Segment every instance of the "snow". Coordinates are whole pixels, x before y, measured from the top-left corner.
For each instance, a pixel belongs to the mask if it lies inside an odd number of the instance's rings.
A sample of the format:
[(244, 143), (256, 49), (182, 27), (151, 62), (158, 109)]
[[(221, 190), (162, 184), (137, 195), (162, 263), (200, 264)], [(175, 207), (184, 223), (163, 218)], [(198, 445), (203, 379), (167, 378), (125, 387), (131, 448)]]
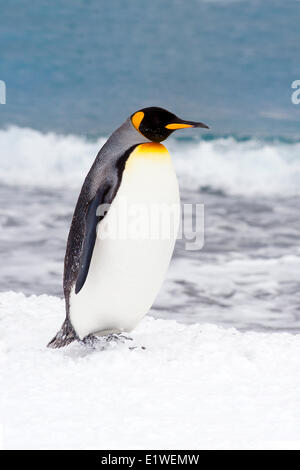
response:
[(130, 449), (275, 448), (300, 447), (300, 334), (241, 332), (208, 324), (183, 325), (171, 320), (160, 320), (147, 316), (132, 333), (133, 340), (122, 343), (109, 343), (105, 350), (88, 348), (77, 343), (61, 350), (51, 350), (44, 347), (57, 330), (64, 317), (64, 305), (61, 299), (44, 295), (27, 297), (20, 293), (0, 293), (0, 355), (2, 375), (1, 388), (1, 417), (4, 433), (4, 446), (8, 449)]

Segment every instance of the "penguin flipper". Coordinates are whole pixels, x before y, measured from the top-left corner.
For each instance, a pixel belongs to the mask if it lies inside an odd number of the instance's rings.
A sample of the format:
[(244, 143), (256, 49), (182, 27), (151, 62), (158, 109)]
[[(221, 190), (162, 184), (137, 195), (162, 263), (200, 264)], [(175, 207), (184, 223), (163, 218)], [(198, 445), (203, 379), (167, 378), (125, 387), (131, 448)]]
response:
[[(117, 164), (112, 158), (113, 166), (110, 171), (111, 175), (108, 176), (107, 165), (101, 165), (101, 161), (100, 157), (105, 146), (100, 151), (90, 171), (85, 180), (79, 196), (73, 217), (69, 234), (65, 258), (64, 275), (64, 292), (67, 304), (67, 317), (69, 313), (69, 295), (75, 284), (75, 294), (78, 294), (84, 285), (88, 274), (96, 238), (97, 225), (106, 215), (102, 212), (106, 209), (101, 206), (101, 215), (97, 210), (99, 206), (111, 204), (118, 190), (121, 183), (121, 178), (127, 159), (137, 145), (137, 143), (125, 151), (121, 157), (119, 155)], [(96, 168), (97, 170), (98, 189), (94, 189), (94, 183)]]
[(66, 346), (78, 338), (73, 328), (68, 319), (65, 319), (64, 323), (63, 323), (61, 328), (52, 340), (48, 343), (47, 347), (52, 348), (54, 349), (59, 348)]
[(95, 243), (96, 237), (97, 226), (100, 220), (104, 218), (104, 214), (98, 214), (97, 211), (101, 205), (106, 203), (105, 196), (109, 188), (104, 185), (98, 191), (93, 199), (90, 201), (86, 215), (85, 226), (85, 232), (80, 261), (80, 265), (75, 288), (75, 294), (78, 294), (83, 286), (87, 277)]

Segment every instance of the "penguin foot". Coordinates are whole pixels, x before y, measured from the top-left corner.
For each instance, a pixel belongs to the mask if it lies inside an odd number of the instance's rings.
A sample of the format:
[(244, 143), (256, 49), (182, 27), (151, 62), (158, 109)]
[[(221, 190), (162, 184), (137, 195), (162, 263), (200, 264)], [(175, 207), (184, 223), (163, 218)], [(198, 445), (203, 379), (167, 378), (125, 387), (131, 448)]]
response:
[(95, 348), (96, 344), (102, 341), (96, 336), (91, 334), (89, 335), (82, 339), (84, 340), (78, 340), (78, 341), (80, 344), (94, 348)]
[(108, 344), (113, 343), (119, 343), (117, 342), (125, 343), (125, 341), (133, 341), (133, 338), (127, 336), (123, 334), (119, 334), (113, 333), (105, 336), (98, 336), (91, 334), (82, 339), (83, 340), (78, 339), (78, 342), (83, 345), (86, 346), (90, 347), (94, 349), (99, 349), (99, 347), (104, 350)]
[[(95, 349), (103, 351), (108, 347), (114, 343), (121, 343), (125, 344), (126, 341), (133, 341), (133, 338), (128, 336), (124, 334), (117, 333), (113, 333), (105, 336), (96, 336), (92, 334), (88, 335), (82, 340), (78, 339), (78, 342), (83, 345), (92, 348), (90, 349)], [(132, 350), (140, 349), (142, 350), (146, 350), (146, 346), (131, 346), (127, 349)]]
[(54, 349), (63, 347), (68, 345), (75, 340), (78, 339), (76, 333), (68, 319), (66, 319), (62, 325), (61, 329), (58, 332), (54, 338), (48, 343), (47, 347)]
[(130, 340), (128, 341), (133, 341), (133, 338), (132, 338), (121, 333), (119, 334), (113, 333), (104, 337), (106, 342), (120, 342), (125, 343), (123, 342)]
[[(103, 339), (104, 339), (106, 343), (113, 343), (111, 342), (117, 343), (121, 343), (125, 344), (126, 341), (133, 341), (133, 338), (126, 335), (122, 333), (117, 334), (113, 333), (115, 334), (110, 334), (104, 337)], [(135, 350), (139, 349), (146, 350), (146, 347), (144, 346), (129, 346), (128, 349), (131, 350)]]
[[(133, 341), (133, 338), (126, 335), (122, 333), (123, 334), (110, 334), (105, 337), (104, 337), (106, 342), (108, 343), (115, 342), (115, 343), (120, 342), (124, 344), (126, 340), (127, 341)], [(140, 349), (144, 350), (147, 348), (144, 346), (131, 346), (127, 349), (132, 350)]]

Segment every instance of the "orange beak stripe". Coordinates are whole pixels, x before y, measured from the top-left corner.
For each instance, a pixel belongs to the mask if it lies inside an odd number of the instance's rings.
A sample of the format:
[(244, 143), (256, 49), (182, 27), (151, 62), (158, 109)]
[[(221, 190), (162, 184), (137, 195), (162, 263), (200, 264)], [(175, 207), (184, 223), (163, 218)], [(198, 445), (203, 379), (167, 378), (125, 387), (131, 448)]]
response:
[(173, 124), (169, 124), (165, 126), (167, 129), (174, 130), (178, 129), (194, 127), (193, 125), (189, 124), (171, 123)]

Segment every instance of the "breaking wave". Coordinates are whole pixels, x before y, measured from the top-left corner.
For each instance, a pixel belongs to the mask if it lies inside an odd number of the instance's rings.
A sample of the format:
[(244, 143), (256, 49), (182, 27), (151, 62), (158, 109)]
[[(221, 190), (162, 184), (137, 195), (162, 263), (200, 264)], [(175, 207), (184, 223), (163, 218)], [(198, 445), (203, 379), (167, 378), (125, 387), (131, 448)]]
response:
[[(287, 196), (300, 194), (300, 142), (290, 143), (279, 141), (271, 142), (255, 139), (239, 141), (232, 137), (211, 140), (189, 141), (169, 140), (166, 144), (171, 153), (182, 186), (193, 189), (206, 187), (232, 194), (254, 195), (258, 194)], [(81, 136), (50, 133), (45, 134), (33, 129), (25, 128), (12, 127), (0, 130), (0, 181), (6, 184), (60, 187), (64, 186), (79, 187), (83, 180), (97, 153), (106, 139), (102, 137), (93, 141)]]

